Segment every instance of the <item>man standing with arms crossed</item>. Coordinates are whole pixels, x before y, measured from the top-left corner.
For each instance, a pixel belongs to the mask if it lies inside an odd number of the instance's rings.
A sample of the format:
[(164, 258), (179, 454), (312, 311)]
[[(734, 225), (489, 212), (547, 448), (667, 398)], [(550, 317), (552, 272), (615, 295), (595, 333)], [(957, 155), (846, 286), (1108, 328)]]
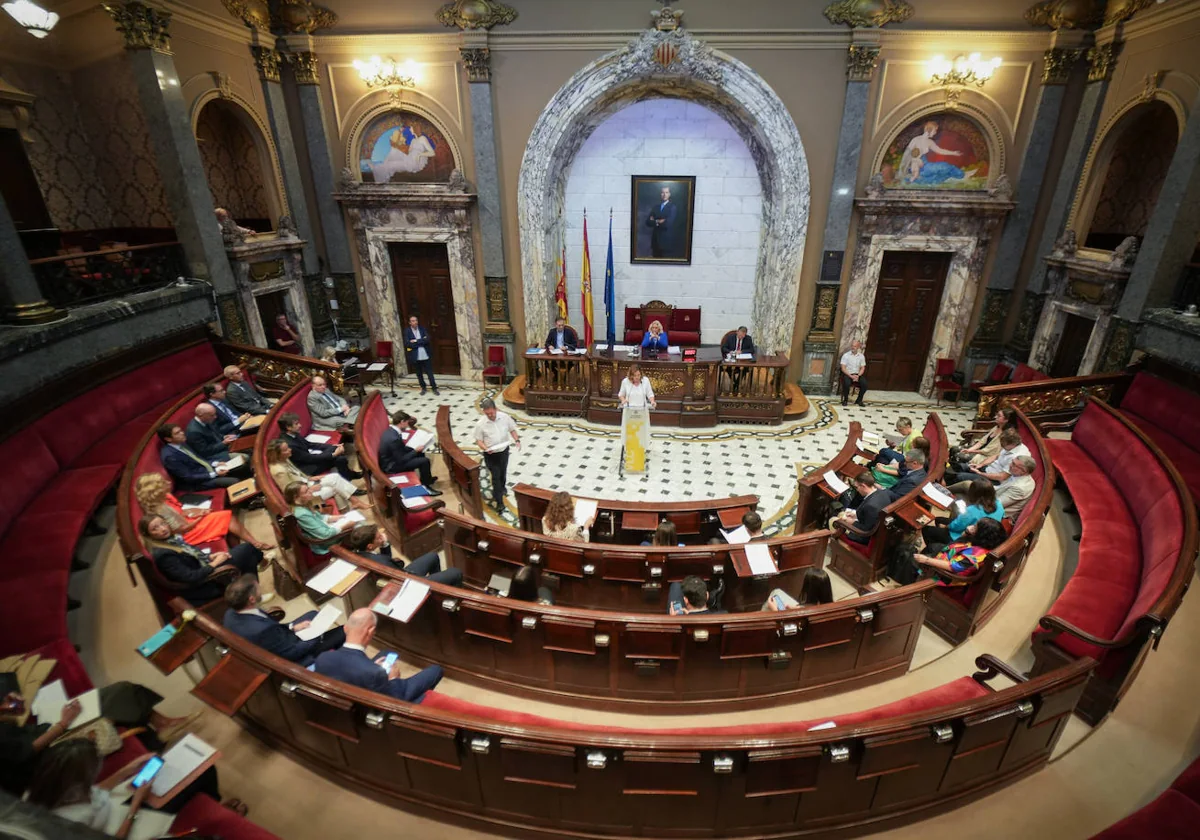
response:
[(498, 512), (503, 510), (503, 501), (506, 494), (506, 475), (509, 456), (509, 447), (515, 445), (519, 447), (520, 443), (516, 425), (510, 416), (497, 410), (492, 399), (486, 398), (480, 403), (484, 416), (474, 429), (474, 438), (483, 453), (484, 460), (492, 479), (493, 501)]
[(426, 386), (425, 377), (428, 376), (429, 384), (435, 395), (440, 395), (434, 376), (430, 351), (430, 339), (428, 331), (419, 324), (419, 318), (415, 315), (411, 315), (408, 320), (409, 325), (404, 332), (404, 348), (407, 359), (412, 369), (416, 372), (422, 395), (426, 394)]

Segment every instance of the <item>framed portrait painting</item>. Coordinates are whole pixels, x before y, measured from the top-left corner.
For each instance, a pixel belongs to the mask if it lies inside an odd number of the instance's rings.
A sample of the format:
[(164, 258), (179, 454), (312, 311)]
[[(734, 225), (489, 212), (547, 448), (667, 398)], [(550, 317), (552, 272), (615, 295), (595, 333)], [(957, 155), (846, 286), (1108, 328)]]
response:
[(696, 176), (633, 176), (631, 191), (631, 264), (661, 264), (690, 265), (692, 260), (692, 242)]

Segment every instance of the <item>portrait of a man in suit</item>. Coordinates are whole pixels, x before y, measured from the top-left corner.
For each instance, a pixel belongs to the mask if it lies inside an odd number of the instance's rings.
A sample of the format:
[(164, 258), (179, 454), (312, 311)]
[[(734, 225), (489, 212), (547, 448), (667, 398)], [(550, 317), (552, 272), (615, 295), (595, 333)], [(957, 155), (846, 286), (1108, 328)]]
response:
[(631, 242), (631, 263), (648, 263), (690, 264), (694, 199), (695, 177), (664, 178), (660, 177), (634, 176), (632, 187), (633, 200)]

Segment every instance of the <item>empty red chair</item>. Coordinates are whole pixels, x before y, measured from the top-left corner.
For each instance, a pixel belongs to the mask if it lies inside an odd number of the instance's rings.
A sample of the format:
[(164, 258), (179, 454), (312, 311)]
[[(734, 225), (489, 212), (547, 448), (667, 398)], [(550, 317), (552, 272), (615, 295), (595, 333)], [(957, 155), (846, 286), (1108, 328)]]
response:
[(952, 395), (956, 405), (958, 404), (962, 388), (961, 383), (955, 378), (956, 368), (956, 363), (954, 359), (944, 358), (938, 358), (936, 363), (933, 387), (937, 394), (938, 404), (944, 398), (948, 399)]
[(496, 377), (501, 385), (505, 383), (507, 371), (506, 364), (506, 348), (502, 345), (487, 345), (487, 359), (488, 365), (483, 371), (483, 380), (486, 385), (491, 377)]
[(969, 386), (968, 390), (978, 392), (982, 387), (1004, 384), (1013, 368), (1005, 363), (997, 363), (985, 379), (972, 380)]

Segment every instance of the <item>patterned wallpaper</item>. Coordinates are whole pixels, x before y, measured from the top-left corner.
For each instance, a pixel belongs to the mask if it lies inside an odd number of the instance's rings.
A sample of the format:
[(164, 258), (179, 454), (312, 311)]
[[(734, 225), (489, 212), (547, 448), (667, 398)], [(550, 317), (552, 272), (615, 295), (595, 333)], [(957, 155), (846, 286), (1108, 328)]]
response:
[(72, 76), (75, 95), (96, 163), (94, 173), (107, 194), (112, 212), (112, 227), (172, 227), (173, 223), (127, 56), (122, 53), (75, 71)]
[(215, 205), (227, 209), (235, 219), (268, 219), (272, 216), (263, 182), (264, 168), (254, 139), (237, 112), (238, 106), (219, 100), (213, 100), (204, 106), (197, 123), (197, 139), (200, 153)]
[(1178, 123), (1172, 109), (1163, 102), (1152, 102), (1142, 107), (1141, 113), (1124, 130), (1118, 140), (1106, 173), (1105, 180), (1093, 217), (1090, 234), (1144, 235), (1166, 176), (1178, 139)]
[(0, 75), (18, 88), (37, 97), (32, 107), (30, 133), (32, 140), (25, 144), (26, 153), (40, 186), (51, 219), (58, 228), (65, 231), (113, 227), (108, 194), (103, 183), (95, 177), (97, 166), (90, 141), (67, 76), (45, 67), (0, 62)]

